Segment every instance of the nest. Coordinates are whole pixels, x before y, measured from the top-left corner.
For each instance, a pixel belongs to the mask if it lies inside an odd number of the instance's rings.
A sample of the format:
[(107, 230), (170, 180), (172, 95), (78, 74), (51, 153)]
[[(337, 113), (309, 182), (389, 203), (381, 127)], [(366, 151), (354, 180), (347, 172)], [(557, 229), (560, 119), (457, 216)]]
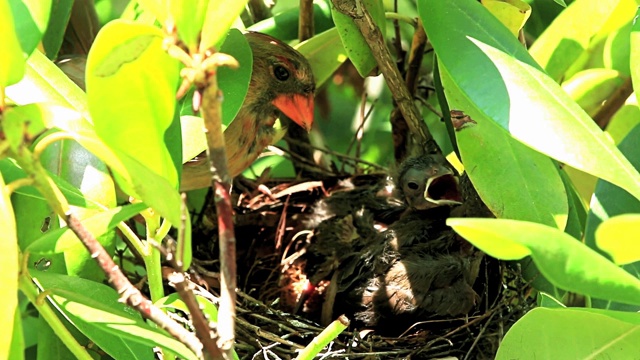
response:
[[(244, 180), (236, 181), (234, 189), (238, 274), (238, 293), (236, 335), (236, 350), (242, 359), (292, 359), (326, 327), (320, 323), (319, 312), (323, 305), (329, 283), (325, 280), (317, 284), (312, 296), (301, 302), (301, 295), (310, 287), (303, 254), (311, 242), (315, 224), (308, 216), (316, 203), (347, 183), (354, 187), (365, 186), (384, 174), (373, 174), (349, 178), (333, 177), (318, 181), (276, 181), (260, 184)], [(511, 325), (534, 306), (532, 297), (528, 296), (531, 288), (522, 277), (518, 268), (484, 256), (474, 288), (480, 298), (474, 308), (466, 317), (437, 317), (405, 327), (393, 334), (386, 334), (378, 329), (360, 326), (355, 322), (322, 352), (327, 358), (408, 359), (446, 358), (471, 359), (494, 358), (502, 338)], [(194, 222), (201, 225), (194, 232), (196, 267), (210, 285), (213, 292), (217, 289), (217, 242), (216, 217), (211, 204)]]

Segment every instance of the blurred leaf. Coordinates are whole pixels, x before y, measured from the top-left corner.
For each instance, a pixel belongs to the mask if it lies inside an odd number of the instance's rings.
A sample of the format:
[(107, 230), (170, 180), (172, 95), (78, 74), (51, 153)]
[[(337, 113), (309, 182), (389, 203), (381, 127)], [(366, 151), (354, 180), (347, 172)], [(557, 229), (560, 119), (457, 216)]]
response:
[[(232, 24), (245, 8), (248, 0), (238, 0), (230, 2), (226, 1), (209, 0), (206, 15), (203, 25), (199, 51), (203, 52), (215, 45), (220, 44), (227, 34)], [(220, 52), (228, 52), (221, 49)]]
[[(115, 21), (106, 25), (99, 33), (88, 57), (86, 74), (87, 100), (92, 115), (95, 131), (102, 140), (116, 152), (125, 154), (143, 163), (157, 174), (167, 179), (169, 183), (177, 188), (181, 158), (180, 135), (175, 139), (175, 132), (179, 132), (179, 127), (174, 126), (175, 94), (178, 84), (178, 62), (167, 54), (162, 48), (163, 34), (161, 30), (150, 26), (122, 21)], [(174, 161), (175, 154), (180, 156)]]
[[(640, 22), (637, 20), (640, 15), (640, 8), (638, 8), (636, 14), (635, 20), (631, 29), (630, 40), (630, 56), (631, 76), (634, 89), (640, 89)], [(637, 100), (640, 95), (639, 91), (636, 91)]]
[(534, 223), (510, 220), (492, 219), (470, 219), (451, 218), (446, 221), (456, 232), (489, 255), (504, 260), (514, 260), (530, 255), (541, 273), (553, 284), (563, 289), (585, 295), (637, 305), (640, 305), (640, 280), (622, 269), (569, 235), (557, 229)]
[(220, 1), (199, 0), (169, 0), (168, 5), (171, 17), (175, 24), (179, 39), (184, 42), (188, 49), (193, 52), (197, 52), (198, 46), (198, 41), (200, 37), (208, 7), (210, 3), (215, 3), (220, 4)]
[[(537, 152), (519, 142), (511, 137), (494, 123), (482, 111), (477, 111), (443, 67), (441, 67), (441, 77), (447, 100), (451, 109), (463, 109), (477, 124), (470, 124), (455, 132), (462, 162), (474, 186), (485, 204), (499, 218), (505, 218), (531, 221), (563, 229), (566, 224), (568, 211), (567, 196), (556, 166), (548, 157)], [(495, 183), (500, 183), (503, 185), (496, 188)]]
[(520, 29), (522, 29), (531, 13), (531, 6), (522, 0), (482, 0), (481, 3), (508, 28), (513, 35), (517, 37), (519, 33)]
[(640, 334), (637, 330), (640, 319), (639, 314), (617, 312), (614, 316), (612, 311), (598, 313), (592, 312), (587, 309), (559, 309), (537, 308), (530, 311), (511, 327), (501, 343), (496, 356), (496, 360), (509, 359), (552, 359), (623, 359), (636, 357), (640, 340)]
[(613, 142), (617, 145), (626, 137), (633, 128), (640, 124), (640, 109), (637, 103), (636, 95), (632, 94), (626, 101), (624, 105), (614, 114), (605, 130), (607, 135), (611, 138)]
[(25, 70), (25, 62), (23, 53), (17, 31), (14, 27), (14, 19), (10, 6), (8, 2), (2, 1), (0, 4), (0, 28), (1, 42), (3, 45), (3, 50), (0, 54), (0, 87), (4, 87), (18, 82), (23, 77)]
[(163, 0), (136, 0), (142, 7), (145, 10), (154, 16), (159, 23), (164, 24), (165, 20), (167, 20), (169, 13), (169, 8), (167, 5), (167, 1)]
[[(640, 175), (587, 115), (567, 95), (559, 86), (542, 71), (518, 41), (479, 4), (472, 0), (447, 3), (431, 0), (420, 0), (419, 5), (420, 13), (428, 36), (434, 47), (442, 66), (450, 75), (474, 109), (461, 109), (466, 112), (477, 111), (507, 130), (515, 138), (538, 151), (568, 165), (615, 183), (640, 198)], [(453, 27), (448, 26), (450, 18), (469, 19)]]
[(203, 130), (204, 128), (204, 120), (200, 117), (186, 115), (181, 117), (181, 133), (183, 138), (182, 161), (184, 163), (192, 159), (204, 151), (207, 145)]
[[(2, 175), (0, 173), (0, 229), (2, 229), (2, 241), (0, 241), (0, 261), (4, 277), (2, 285), (0, 288), (0, 296), (3, 300), (3, 305), (0, 311), (0, 324), (3, 324), (5, 331), (15, 327), (19, 327), (19, 323), (15, 323), (16, 312), (18, 309), (18, 295), (19, 255), (17, 232), (13, 209), (9, 193)], [(9, 353), (16, 353), (12, 341), (18, 341), (14, 337), (18, 335), (11, 331), (9, 336), (5, 335), (0, 343), (0, 358), (9, 359)]]
[[(34, 51), (45, 33), (49, 21), (52, 4), (52, 0), (9, 0), (8, 2), (13, 18), (15, 28), (15, 32), (18, 36), (22, 50), (26, 58)], [(3, 45), (7, 44), (3, 42)]]
[(580, 71), (566, 81), (562, 83), (562, 89), (584, 110), (592, 117), (601, 109), (603, 104), (607, 100), (621, 87), (625, 80), (625, 75), (616, 70), (601, 68), (593, 68)]
[[(631, 18), (636, 5), (633, 0), (576, 0), (564, 10), (534, 43), (530, 49), (531, 54), (550, 77), (557, 82), (561, 81), (571, 66), (575, 66), (577, 70), (581, 70), (582, 66), (576, 66), (578, 60), (589, 47), (590, 42), (599, 34), (607, 34), (628, 22)], [(589, 57), (584, 57), (584, 62)]]
[[(90, 233), (96, 237), (116, 227), (121, 222), (129, 219), (148, 207), (143, 203), (134, 204), (118, 207), (98, 213), (90, 217), (83, 219), (83, 224)], [(84, 249), (83, 244), (79, 241), (77, 237), (68, 227), (64, 227), (49, 232), (30, 245), (26, 250), (27, 251), (44, 255), (48, 255), (65, 252), (73, 248), (80, 248)]]
[(231, 29), (219, 51), (233, 56), (239, 62), (240, 66), (237, 70), (226, 67), (218, 68), (218, 86), (223, 93), (224, 99), (222, 102), (222, 121), (225, 126), (231, 123), (239, 111), (243, 103), (248, 90), (253, 68), (253, 58), (252, 51), (244, 35), (236, 29)]
[(316, 83), (316, 88), (320, 88), (335, 72), (347, 59), (346, 52), (339, 37), (337, 28), (333, 28), (316, 35), (310, 39), (296, 46), (297, 50), (308, 59), (312, 69)]
[[(298, 39), (298, 31), (300, 12), (299, 6), (276, 13), (274, 16), (261, 21), (247, 28), (246, 30), (260, 32), (272, 36), (283, 41), (289, 41)], [(319, 34), (328, 30), (334, 27), (333, 21), (331, 15), (331, 8), (327, 1), (314, 1), (313, 5), (314, 25), (315, 32)]]
[(617, 265), (623, 265), (635, 262), (640, 260), (640, 248), (637, 237), (633, 234), (640, 234), (640, 215), (636, 214), (627, 214), (613, 217), (603, 222), (597, 229), (595, 235), (595, 240), (598, 247), (608, 253)]
[(82, 333), (86, 335), (110, 356), (117, 359), (153, 359), (152, 346), (158, 346), (171, 351), (186, 359), (195, 359), (194, 354), (181, 343), (168, 335), (150, 326), (132, 309), (118, 301), (119, 297), (115, 290), (103, 284), (78, 278), (34, 271), (32, 275), (47, 290), (51, 291), (50, 296), (64, 314)]
[[(42, 40), (44, 49), (47, 56), (51, 59), (56, 59), (57, 57), (65, 37), (65, 33), (69, 23), (74, 3), (74, 0), (59, 0), (53, 2), (53, 6), (49, 6), (51, 10), (51, 18), (43, 38)], [(82, 29), (82, 31), (87, 31), (87, 29)]]
[[(360, 75), (363, 77), (368, 77), (377, 64), (370, 48), (363, 35), (350, 16), (341, 13), (335, 9), (332, 4), (331, 10), (333, 19), (344, 47), (350, 59)], [(380, 29), (383, 35), (386, 33), (386, 22), (382, 0), (363, 0), (358, 4), (362, 4), (370, 13), (375, 23)]]

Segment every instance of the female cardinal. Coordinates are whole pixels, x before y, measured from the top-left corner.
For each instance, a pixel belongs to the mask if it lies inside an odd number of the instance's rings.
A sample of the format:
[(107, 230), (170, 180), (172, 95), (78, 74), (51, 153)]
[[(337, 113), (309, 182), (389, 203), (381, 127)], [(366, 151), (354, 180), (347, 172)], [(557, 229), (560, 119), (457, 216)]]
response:
[[(310, 130), (313, 120), (315, 82), (309, 63), (301, 54), (286, 44), (270, 36), (253, 31), (245, 34), (253, 53), (253, 70), (247, 95), (239, 112), (224, 133), (227, 158), (230, 175), (235, 177), (252, 164), (257, 158), (265, 147), (278, 141), (284, 134), (285, 129), (275, 129), (274, 124), (281, 112), (305, 129)], [(208, 162), (205, 156), (201, 156), (185, 164), (182, 175), (181, 191), (185, 191), (210, 186), (210, 176)]]

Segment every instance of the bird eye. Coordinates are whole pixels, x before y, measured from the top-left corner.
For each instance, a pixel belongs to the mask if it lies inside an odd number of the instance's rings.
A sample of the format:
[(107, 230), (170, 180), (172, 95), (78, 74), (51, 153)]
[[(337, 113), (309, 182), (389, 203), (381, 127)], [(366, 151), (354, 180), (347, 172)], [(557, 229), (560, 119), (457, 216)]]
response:
[(412, 190), (418, 190), (419, 186), (419, 184), (417, 182), (411, 181), (407, 183), (407, 187)]
[(285, 81), (289, 78), (290, 74), (288, 70), (283, 66), (279, 65), (278, 65), (276, 66), (275, 66), (273, 71), (276, 78), (281, 81)]

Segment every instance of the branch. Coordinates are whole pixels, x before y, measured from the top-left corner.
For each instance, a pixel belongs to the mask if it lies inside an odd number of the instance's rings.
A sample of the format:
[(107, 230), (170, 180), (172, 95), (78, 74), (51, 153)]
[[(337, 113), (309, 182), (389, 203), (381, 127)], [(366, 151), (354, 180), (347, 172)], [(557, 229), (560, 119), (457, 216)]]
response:
[(403, 79), (394, 62), (390, 52), (385, 43), (383, 35), (370, 14), (361, 2), (361, 0), (332, 0), (333, 4), (338, 11), (352, 18), (354, 22), (363, 35), (372, 51), (381, 72), (384, 76), (392, 94), (393, 98), (405, 119), (412, 137), (418, 137), (413, 139), (413, 143), (425, 149), (430, 153), (441, 153), (432, 136), (426, 127), (409, 91), (406, 86)]
[[(224, 351), (226, 359), (231, 359), (235, 335), (235, 323), (236, 313), (235, 309), (236, 297), (236, 241), (233, 223), (233, 212), (230, 195), (231, 178), (228, 171), (224, 137), (222, 129), (221, 116), (221, 102), (222, 94), (217, 85), (216, 70), (208, 72), (207, 82), (204, 89), (199, 88), (197, 92), (202, 92), (202, 115), (204, 120), (207, 143), (207, 155), (209, 159), (212, 187), (214, 191), (216, 209), (218, 216), (220, 267), (221, 274), (220, 279), (221, 288), (218, 321), (218, 346)], [(217, 65), (232, 65), (229, 60), (221, 57)], [(218, 53), (211, 56), (221, 55)]]

